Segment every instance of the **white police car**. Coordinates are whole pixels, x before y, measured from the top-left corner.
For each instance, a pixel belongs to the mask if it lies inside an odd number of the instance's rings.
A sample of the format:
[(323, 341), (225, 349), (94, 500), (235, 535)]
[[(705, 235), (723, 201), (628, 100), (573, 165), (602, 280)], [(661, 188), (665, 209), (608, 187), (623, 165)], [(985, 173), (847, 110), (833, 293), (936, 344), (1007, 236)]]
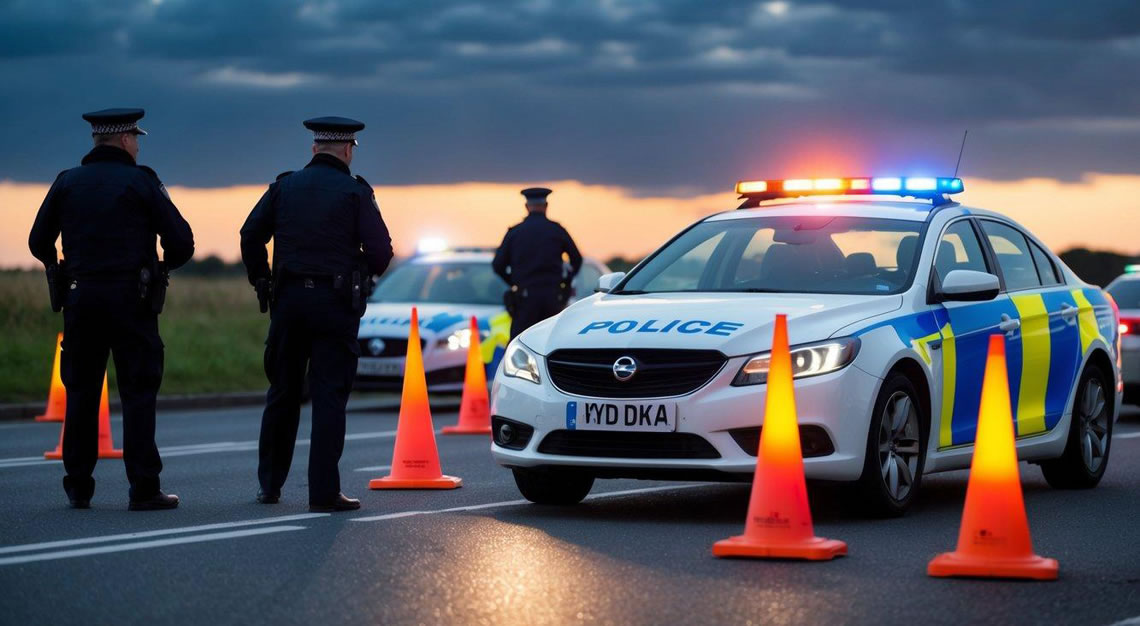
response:
[[(462, 390), (470, 338), (470, 317), (475, 316), (479, 325), (482, 356), (488, 367), (488, 381), (493, 374), (509, 338), (510, 318), (504, 309), (503, 294), (507, 287), (491, 268), (494, 248), (456, 248), (417, 254), (382, 277), (372, 295), (358, 332), (361, 353), (354, 388), (362, 390), (398, 390), (402, 384), (412, 306), (418, 307), (421, 343), (428, 388), (438, 392), (457, 392)], [(572, 284), (578, 293), (589, 292), (580, 285), (593, 285), (608, 267), (587, 258)]]
[(856, 482), (860, 503), (880, 514), (901, 514), (912, 501), (924, 473), (969, 467), (989, 334), (1005, 333), (1019, 457), (1038, 463), (1054, 487), (1093, 487), (1104, 473), (1119, 396), (1117, 313), (1102, 291), (1081, 281), (1025, 229), (1000, 214), (960, 206), (947, 197), (963, 189), (959, 178), (858, 178), (743, 182), (736, 187), (745, 203), (738, 210), (712, 215), (687, 228), (626, 274), (603, 275), (597, 293), (523, 333), (508, 346), (492, 388), (493, 456), (512, 471), (522, 495), (538, 503), (574, 503), (585, 497), (597, 477), (748, 480), (754, 472), (774, 316), (787, 313), (805, 469), (808, 478)]

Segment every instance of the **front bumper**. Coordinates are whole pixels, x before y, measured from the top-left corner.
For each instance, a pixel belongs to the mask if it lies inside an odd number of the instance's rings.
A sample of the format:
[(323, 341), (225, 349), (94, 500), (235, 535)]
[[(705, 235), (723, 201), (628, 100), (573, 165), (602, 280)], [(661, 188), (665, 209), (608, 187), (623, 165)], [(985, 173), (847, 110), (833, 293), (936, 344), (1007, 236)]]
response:
[[(541, 385), (497, 374), (492, 392), (492, 414), (535, 429), (523, 449), (515, 450), (492, 443), (493, 458), (501, 465), (511, 467), (561, 466), (582, 468), (604, 477), (620, 477), (734, 480), (750, 478), (756, 467), (755, 447), (747, 451), (731, 431), (761, 426), (767, 386), (732, 387), (731, 382), (747, 357), (731, 358), (708, 384), (687, 395), (674, 398), (646, 400), (654, 403), (675, 402), (677, 406), (677, 434), (665, 448), (698, 443), (691, 436), (699, 437), (715, 450), (715, 458), (646, 458), (642, 449), (637, 458), (614, 456), (588, 456), (540, 452), (543, 441), (554, 432), (557, 439), (565, 439), (567, 401), (598, 400), (561, 392), (552, 385), (544, 360), (540, 358)], [(856, 367), (850, 366), (831, 374), (797, 380), (795, 386), (799, 427), (823, 430), (835, 450), (829, 454), (804, 458), (807, 478), (844, 481), (857, 479), (862, 471), (870, 417), (880, 380)], [(642, 439), (652, 445), (662, 440)], [(638, 400), (612, 400), (618, 403)], [(603, 431), (576, 431), (594, 433)]]
[[(428, 340), (422, 350), (423, 360), (428, 389), (433, 392), (461, 392), (463, 387), (467, 356), (467, 350), (451, 350), (445, 347), (439, 348), (433, 345), (434, 340)], [(403, 382), (403, 374), (405, 367), (405, 356), (393, 356), (371, 357), (363, 353), (358, 362), (358, 369), (353, 388), (359, 390), (386, 391), (401, 390)], [(386, 371), (382, 374), (367, 374), (367, 367), (373, 363), (380, 365)], [(361, 337), (361, 341), (367, 341), (370, 337)]]

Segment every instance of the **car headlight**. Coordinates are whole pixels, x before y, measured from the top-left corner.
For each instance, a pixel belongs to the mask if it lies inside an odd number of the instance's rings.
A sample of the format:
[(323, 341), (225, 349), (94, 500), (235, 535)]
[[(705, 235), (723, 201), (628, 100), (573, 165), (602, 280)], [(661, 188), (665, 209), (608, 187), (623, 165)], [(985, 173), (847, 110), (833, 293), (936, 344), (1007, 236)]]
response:
[[(462, 328), (453, 332), (446, 337), (436, 340), (436, 348), (446, 348), (453, 351), (458, 350), (465, 350), (469, 348), (471, 337), (471, 332), (470, 328)], [(490, 335), (489, 331), (480, 330), (480, 340), (484, 340)]]
[(536, 356), (518, 341), (514, 341), (508, 346), (503, 361), (503, 371), (506, 376), (515, 377), (539, 384), (540, 380)]
[[(856, 338), (842, 338), (817, 344), (795, 347), (790, 350), (793, 378), (801, 378), (825, 374), (841, 369), (853, 361), (860, 347), (860, 341)], [(743, 365), (732, 384), (738, 386), (761, 384), (766, 384), (771, 352), (765, 352), (753, 356)]]

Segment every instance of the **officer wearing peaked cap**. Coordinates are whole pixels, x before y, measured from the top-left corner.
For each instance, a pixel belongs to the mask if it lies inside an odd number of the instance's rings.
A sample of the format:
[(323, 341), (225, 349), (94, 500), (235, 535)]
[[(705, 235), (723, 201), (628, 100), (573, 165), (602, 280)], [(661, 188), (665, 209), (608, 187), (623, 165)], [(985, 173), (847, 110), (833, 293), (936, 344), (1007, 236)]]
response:
[[(162, 493), (159, 482), (162, 463), (154, 439), (157, 394), (163, 374), (164, 351), (158, 328), (158, 315), (164, 302), (167, 271), (181, 266), (192, 257), (194, 246), (192, 231), (170, 199), (153, 169), (137, 164), (143, 109), (107, 109), (82, 115), (91, 125), (95, 145), (78, 167), (61, 172), (50, 189), (38, 213), (29, 237), (30, 252), (47, 267), (53, 310), (62, 310), (65, 322), (60, 374), (68, 392), (62, 453), (66, 474), (63, 484), (73, 508), (89, 508), (95, 485), (92, 475), (97, 458), (98, 414), (108, 356), (114, 356), (123, 416), (123, 458), (130, 485), (128, 507), (132, 510), (170, 509), (179, 505), (177, 496)], [(164, 251), (164, 261), (160, 263), (156, 250), (156, 234)], [(61, 237), (64, 260), (57, 260), (56, 239)]]
[(547, 196), (552, 192), (549, 188), (526, 188), (520, 192), (526, 199), (527, 218), (508, 230), (492, 262), (493, 269), (510, 287), (504, 298), (511, 317), (511, 339), (531, 326), (561, 311), (566, 305), (569, 298), (571, 281), (581, 267), (582, 257), (569, 233), (558, 223), (547, 219)]
[[(312, 401), (312, 429), (308, 471), (309, 509), (325, 512), (359, 509), (359, 501), (345, 497), (340, 491), (339, 460), (343, 450), (345, 431), (345, 408), (357, 369), (359, 320), (364, 311), (373, 276), (384, 273), (393, 256), (390, 236), (381, 216), (371, 187), (362, 177), (349, 174), (356, 144), (355, 134), (366, 125), (347, 118), (325, 117), (306, 120), (303, 125), (314, 133), (313, 158), (301, 171), (282, 173), (259, 200), (241, 229), (241, 253), (249, 278), (271, 315), (264, 362), (269, 384), (259, 443), (259, 503), (277, 503), (291, 464), (299, 422), (302, 389), (308, 372)], [(271, 238), (274, 242), (272, 272), (265, 247)]]

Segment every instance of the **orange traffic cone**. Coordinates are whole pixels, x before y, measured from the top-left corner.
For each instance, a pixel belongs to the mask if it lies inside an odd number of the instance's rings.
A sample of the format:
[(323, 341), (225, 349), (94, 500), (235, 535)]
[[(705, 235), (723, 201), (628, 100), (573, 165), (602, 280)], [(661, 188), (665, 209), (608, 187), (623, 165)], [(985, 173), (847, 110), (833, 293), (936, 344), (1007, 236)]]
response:
[(442, 475), (430, 411), (419, 335), (417, 310), (414, 306), (412, 310), (401, 403), (390, 474), (384, 477), (370, 480), (369, 489), (453, 489), (461, 486), (462, 480), (456, 477)]
[(720, 557), (787, 558), (827, 560), (847, 553), (847, 545), (841, 541), (815, 537), (808, 502), (797, 420), (788, 340), (786, 315), (780, 314), (776, 318), (767, 382), (766, 404), (750, 504), (744, 534), (716, 542), (713, 546), (713, 555)]
[(58, 333), (57, 342), (49, 390), (49, 395), (44, 413), (35, 417), (36, 422), (63, 422), (66, 410), (66, 391), (62, 381), (60, 372), (61, 354), (61, 348), (63, 333)]
[[(98, 458), (105, 459), (117, 459), (123, 456), (122, 450), (114, 448), (110, 424), (109, 398), (108, 393), (107, 378), (105, 374), (99, 411), (98, 450)], [(55, 449), (44, 453), (45, 459), (57, 460), (62, 459), (63, 440), (65, 425), (61, 429), (59, 444)]]
[(476, 318), (471, 316), (471, 336), (466, 364), (465, 381), (457, 425), (442, 428), (442, 434), (481, 434), (486, 435), (491, 433), (489, 405), (485, 368), (483, 362), (479, 339), (479, 332)]
[(1054, 580), (1059, 576), (1058, 560), (1037, 556), (1033, 551), (1020, 482), (1008, 385), (1004, 334), (990, 336), (989, 351), (984, 375), (975, 445), (969, 477), (965, 504), (956, 551), (938, 555), (928, 565), (928, 575), (940, 577), (947, 576), (1018, 578)]

